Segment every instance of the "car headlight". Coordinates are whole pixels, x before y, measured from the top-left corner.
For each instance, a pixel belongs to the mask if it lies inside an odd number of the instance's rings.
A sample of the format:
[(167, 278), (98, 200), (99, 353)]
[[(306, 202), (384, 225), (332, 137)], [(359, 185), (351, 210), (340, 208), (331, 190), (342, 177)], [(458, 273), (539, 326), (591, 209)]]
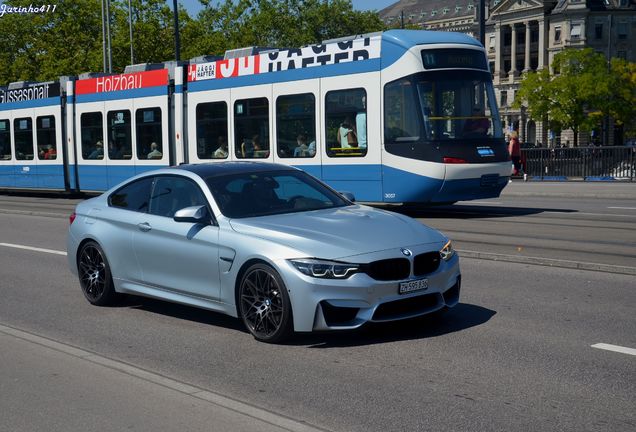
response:
[(452, 244), (451, 240), (448, 240), (444, 247), (440, 250), (440, 254), (441, 258), (445, 261), (449, 261), (455, 254), (455, 252), (452, 246)]
[(347, 263), (325, 260), (309, 258), (304, 259), (293, 259), (289, 260), (298, 271), (308, 276), (319, 278), (334, 279), (345, 279), (359, 271), (360, 267), (358, 264)]

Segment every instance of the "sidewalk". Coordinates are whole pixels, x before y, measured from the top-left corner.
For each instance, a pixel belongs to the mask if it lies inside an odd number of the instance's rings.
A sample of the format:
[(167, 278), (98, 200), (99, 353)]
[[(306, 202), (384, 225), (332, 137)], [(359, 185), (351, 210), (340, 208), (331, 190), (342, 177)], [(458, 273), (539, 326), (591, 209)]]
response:
[(573, 198), (571, 197), (600, 199), (619, 199), (632, 200), (636, 206), (636, 182), (566, 182), (532, 181), (514, 180), (503, 189), (501, 196), (504, 197), (510, 196), (564, 197)]
[(269, 431), (319, 431), (310, 426), (210, 392), (119, 362), (112, 360), (0, 324), (0, 429), (4, 431), (34, 431), (97, 432), (130, 430), (154, 432), (159, 431), (242, 431), (246, 432)]

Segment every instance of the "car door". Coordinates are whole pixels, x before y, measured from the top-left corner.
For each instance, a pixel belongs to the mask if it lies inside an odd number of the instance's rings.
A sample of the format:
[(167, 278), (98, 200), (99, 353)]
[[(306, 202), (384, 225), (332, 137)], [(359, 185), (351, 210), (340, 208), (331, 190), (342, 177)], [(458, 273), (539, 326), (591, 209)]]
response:
[(173, 216), (177, 210), (187, 207), (199, 205), (208, 205), (206, 198), (197, 184), (192, 180), (183, 176), (173, 175), (155, 176), (148, 212), (138, 224), (133, 239), (135, 254), (141, 270), (144, 284), (163, 290), (208, 299), (219, 299), (219, 285), (218, 244), (219, 230), (217, 226), (173, 221)]

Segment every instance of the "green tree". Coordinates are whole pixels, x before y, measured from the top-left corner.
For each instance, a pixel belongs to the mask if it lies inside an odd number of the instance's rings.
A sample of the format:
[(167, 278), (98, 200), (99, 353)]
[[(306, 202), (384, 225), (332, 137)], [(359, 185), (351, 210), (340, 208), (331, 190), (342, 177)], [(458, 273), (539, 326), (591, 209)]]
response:
[(600, 125), (604, 117), (610, 115), (621, 123), (630, 124), (635, 115), (636, 91), (636, 78), (632, 76), (636, 70), (634, 64), (613, 58), (609, 71), (606, 58), (589, 47), (584, 49), (567, 49), (557, 54), (552, 63), (553, 74), (546, 69), (526, 74), (517, 93), (513, 106), (518, 108), (525, 103), (532, 117), (550, 121), (551, 127), (557, 129), (572, 129), (574, 133), (574, 145), (578, 146), (578, 131), (588, 131)]

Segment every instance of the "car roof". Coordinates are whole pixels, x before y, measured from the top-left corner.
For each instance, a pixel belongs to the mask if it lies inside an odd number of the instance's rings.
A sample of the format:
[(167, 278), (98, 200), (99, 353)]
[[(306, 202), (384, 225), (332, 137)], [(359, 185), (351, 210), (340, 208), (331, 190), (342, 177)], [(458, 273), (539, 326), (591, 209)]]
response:
[(230, 161), (226, 162), (207, 163), (197, 164), (183, 164), (174, 168), (186, 170), (194, 173), (204, 178), (237, 174), (241, 174), (272, 171), (298, 171), (293, 167), (285, 165), (272, 163), (245, 161)]

